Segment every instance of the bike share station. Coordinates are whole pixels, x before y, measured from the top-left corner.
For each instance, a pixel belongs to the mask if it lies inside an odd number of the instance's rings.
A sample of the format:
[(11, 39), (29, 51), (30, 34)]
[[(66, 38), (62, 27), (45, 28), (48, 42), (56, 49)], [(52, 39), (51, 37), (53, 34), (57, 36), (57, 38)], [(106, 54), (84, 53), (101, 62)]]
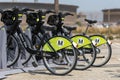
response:
[[(28, 24), (28, 26), (25, 31), (22, 31), (21, 27), (19, 27), (21, 22), (22, 22), (22, 16), (24, 12), (31, 11), (31, 9), (27, 9), (27, 8), (20, 10), (18, 8), (14, 8), (10, 13), (15, 13), (9, 17), (9, 11), (4, 11), (2, 12), (7, 12), (8, 20), (6, 20), (6, 15), (4, 15), (4, 20), (1, 17), (1, 21), (5, 23), (5, 25), (6, 25), (5, 21), (9, 23), (9, 20), (10, 18), (13, 22), (10, 21), (11, 24), (12, 23), (12, 28), (10, 23), (9, 25), (1, 27), (0, 30), (0, 75), (0, 79), (4, 78), (8, 75), (20, 73), (25, 72), (32, 72), (36, 70), (40, 70), (45, 68), (53, 74), (58, 75), (65, 75), (72, 71), (75, 68), (79, 70), (84, 70), (90, 68), (91, 66), (100, 67), (104, 65), (109, 61), (111, 57), (112, 51), (111, 45), (109, 43), (106, 38), (100, 35), (94, 35), (90, 36), (90, 38), (85, 35), (86, 34), (80, 35), (76, 35), (71, 38), (69, 37), (72, 30), (73, 30), (77, 29), (73, 27), (71, 29), (68, 25), (63, 27), (69, 31), (69, 33), (62, 28), (64, 19), (66, 16), (70, 15), (74, 15), (69, 13), (64, 13), (54, 14), (50, 16), (49, 17), (47, 23), (52, 26), (56, 26), (54, 27), (48, 27), (43, 25), (45, 17), (45, 15), (49, 13), (53, 13), (53, 11), (47, 11), (43, 12), (40, 10), (33, 16), (33, 12), (28, 15), (27, 13), (27, 18), (28, 22), (26, 20), (27, 24), (29, 21), (33, 22), (31, 24), (35, 21), (35, 25), (30, 25)], [(95, 55), (102, 53), (100, 52), (102, 48), (99, 49), (98, 47), (103, 45), (107, 45), (107, 46), (106, 50), (109, 52), (104, 51), (107, 55), (107, 57), (103, 55), (97, 56)], [(88, 20), (84, 20), (89, 23), (90, 26), (87, 26), (85, 33), (86, 33), (88, 29), (92, 24), (96, 23), (96, 21)], [(95, 64), (94, 65), (96, 59), (97, 60), (101, 58), (105, 58), (103, 62), (101, 59), (99, 63)], [(44, 32), (42, 35), (42, 31), (41, 27), (45, 29), (47, 31), (48, 29), (48, 32)], [(29, 17), (32, 13), (33, 18), (31, 21), (31, 17)], [(50, 34), (49, 31), (53, 31), (54, 30), (55, 32)], [(79, 56), (84, 58), (81, 59), (77, 57), (79, 57)], [(40, 45), (38, 41), (42, 41)], [(32, 32), (32, 27), (36, 28), (35, 29), (34, 28)], [(58, 31), (60, 31), (60, 37)], [(31, 39), (36, 39), (34, 43), (34, 40)], [(38, 57), (40, 59), (37, 59), (37, 55)], [(86, 64), (84, 66), (84, 63), (88, 63)], [(42, 63), (41, 59), (42, 60), (44, 61)], [(86, 56), (84, 55), (89, 54)], [(41, 32), (42, 36), (40, 34)], [(94, 42), (95, 44), (92, 43)]]
[[(7, 74), (8, 75), (15, 74), (24, 72), (28, 72), (34, 70), (32, 71), (37, 70), (45, 67), (41, 65), (40, 67), (34, 68), (32, 65), (33, 60), (32, 59), (26, 64), (24, 65), (26, 66), (23, 66), (20, 59), (18, 59), (17, 63), (13, 66), (8, 68), (7, 65), (7, 59), (10, 59), (8, 58), (7, 57), (7, 52), (6, 48), (7, 36), (5, 27), (1, 27), (0, 30), (0, 43), (1, 41), (0, 46), (0, 79), (5, 78)], [(28, 27), (25, 32), (25, 34), (29, 36), (30, 38), (31, 34), (30, 30)], [(25, 56), (27, 56), (28, 52), (27, 54), (27, 50), (25, 53)]]

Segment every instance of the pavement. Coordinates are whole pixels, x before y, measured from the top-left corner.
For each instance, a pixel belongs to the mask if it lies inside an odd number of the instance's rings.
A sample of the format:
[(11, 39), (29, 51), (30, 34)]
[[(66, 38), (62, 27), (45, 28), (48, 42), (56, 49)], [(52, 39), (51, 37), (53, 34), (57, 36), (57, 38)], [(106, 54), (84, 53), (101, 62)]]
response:
[(120, 41), (113, 41), (112, 48), (113, 50), (112, 57), (109, 62), (109, 63), (102, 67), (97, 67), (99, 68), (93, 67), (92, 67), (86, 70), (82, 71), (78, 70), (74, 70), (70, 73), (67, 75), (63, 76), (59, 76), (53, 75), (45, 69), (43, 70), (38, 70), (30, 71), (22, 73), (20, 73), (12, 75), (7, 75), (7, 77), (1, 80), (120, 80)]

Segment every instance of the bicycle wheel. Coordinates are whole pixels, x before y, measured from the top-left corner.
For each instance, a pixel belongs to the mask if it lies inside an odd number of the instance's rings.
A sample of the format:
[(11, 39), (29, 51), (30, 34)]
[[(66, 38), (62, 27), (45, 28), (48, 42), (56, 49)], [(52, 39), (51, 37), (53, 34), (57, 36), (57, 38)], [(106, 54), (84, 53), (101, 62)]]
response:
[(95, 61), (96, 57), (96, 52), (94, 46), (91, 44), (88, 45), (92, 47), (90, 48), (80, 48), (78, 51), (78, 56), (77, 63), (75, 69), (80, 70), (85, 70), (91, 67)]
[(93, 66), (98, 67), (100, 67), (106, 64), (106, 62), (107, 64), (110, 59), (112, 54), (112, 50), (111, 45), (110, 45), (105, 37), (101, 35), (93, 35), (89, 37), (91, 38), (90, 39), (96, 43), (95, 47), (96, 45), (96, 49), (97, 55), (94, 65), (93, 63)]
[(89, 68), (90, 66), (91, 68), (91, 66), (94, 62), (96, 58), (96, 52), (94, 47), (91, 41), (87, 36), (80, 35), (76, 35), (72, 37), (71, 36), (71, 40), (75, 42), (75, 44), (76, 42), (78, 46), (77, 53), (78, 54), (77, 63), (75, 69), (80, 70), (85, 70)]
[(18, 42), (17, 43), (17, 38), (14, 36), (11, 35), (7, 37), (7, 48), (6, 46), (7, 50), (7, 67), (9, 67), (15, 64), (17, 61), (19, 57), (20, 53), (19, 50), (20, 52)]
[[(77, 58), (77, 55), (75, 49), (67, 39), (62, 37), (56, 37), (52, 38), (49, 40), (51, 45), (52, 46), (54, 47), (50, 47), (50, 45), (47, 47), (49, 48), (54, 48), (55, 50), (61, 46), (67, 44), (68, 43), (65, 42), (60, 42), (56, 39), (60, 39), (60, 41), (65, 41), (62, 39), (66, 39), (64, 40), (68, 41), (69, 46), (67, 45), (66, 46), (66, 47), (60, 49), (56, 51), (53, 51), (53, 49), (52, 50), (52, 52), (48, 51), (43, 51), (43, 61), (45, 66), (52, 74), (59, 75), (65, 75), (72, 71), (73, 70), (75, 66), (77, 61), (76, 62)], [(59, 45), (54, 45), (57, 44)]]
[[(22, 45), (20, 49), (21, 51), (21, 59), (22, 65), (24, 65), (31, 59), (32, 55), (26, 51), (26, 50), (23, 45)], [(30, 40), (27, 35), (24, 34), (24, 38), (27, 45), (32, 48), (32, 44)]]
[(100, 67), (106, 64), (107, 64), (110, 59), (112, 55), (112, 52), (111, 45), (108, 44), (110, 43), (106, 43), (101, 45), (97, 47), (96, 46), (96, 50), (97, 54), (96, 59), (93, 65), (95, 67)]

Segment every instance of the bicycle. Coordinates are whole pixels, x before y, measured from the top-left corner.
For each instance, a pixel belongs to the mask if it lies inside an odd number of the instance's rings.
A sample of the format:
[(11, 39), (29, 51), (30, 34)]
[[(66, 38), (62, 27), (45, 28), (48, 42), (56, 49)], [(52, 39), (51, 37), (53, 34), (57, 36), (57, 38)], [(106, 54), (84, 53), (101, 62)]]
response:
[[(73, 16), (73, 15), (69, 13), (66, 13), (62, 14), (64, 13), (60, 13), (57, 15), (53, 15), (49, 16), (47, 23), (50, 25), (55, 26), (56, 26), (57, 29), (52, 32), (54, 37), (56, 35), (61, 35), (66, 36), (72, 40), (73, 42), (77, 43), (78, 50), (77, 51), (78, 55), (77, 64), (75, 68), (76, 69), (81, 70), (85, 70), (91, 67), (91, 66), (94, 62), (96, 58), (96, 52), (94, 46), (92, 42), (87, 36), (81, 35), (76, 35), (71, 37), (70, 35), (72, 30), (74, 30), (77, 28), (73, 27), (63, 26), (64, 22), (63, 22), (65, 17), (69, 15)], [(66, 30), (63, 29), (65, 28), (71, 32), (67, 32)], [(90, 46), (85, 46), (88, 45)]]
[[(46, 14), (53, 13), (55, 12), (48, 10), (50, 11), (44, 11), (40, 10), (35, 12), (26, 13), (26, 19), (27, 17), (26, 22), (28, 25), (29, 26), (25, 29), (31, 33), (31, 37), (30, 35), (32, 43), (34, 48), (37, 50), (41, 49), (40, 48), (42, 38), (45, 33), (45, 31), (47, 28), (49, 32), (49, 29), (51, 32), (51, 28), (47, 27), (48, 26), (43, 26), (44, 22), (45, 22), (44, 18), (45, 19)], [(38, 60), (41, 60), (41, 57), (38, 55), (35, 56), (35, 57), (38, 63)], [(43, 27), (45, 28), (43, 30), (42, 26)], [(35, 35), (39, 35), (39, 37), (37, 36)]]
[[(96, 50), (97, 54), (96, 59), (93, 65), (95, 67), (99, 67), (103, 66), (108, 63), (112, 55), (112, 53), (111, 42), (104, 37), (106, 36), (101, 35), (97, 34), (99, 35), (91, 35), (89, 36), (91, 40), (96, 42), (96, 43), (95, 47), (96, 45)], [(83, 35), (86, 35), (87, 32), (89, 27), (92, 27), (93, 24), (98, 22), (94, 20), (90, 20), (86, 19), (84, 20), (88, 23), (88, 27), (87, 25), (85, 32), (84, 31)]]

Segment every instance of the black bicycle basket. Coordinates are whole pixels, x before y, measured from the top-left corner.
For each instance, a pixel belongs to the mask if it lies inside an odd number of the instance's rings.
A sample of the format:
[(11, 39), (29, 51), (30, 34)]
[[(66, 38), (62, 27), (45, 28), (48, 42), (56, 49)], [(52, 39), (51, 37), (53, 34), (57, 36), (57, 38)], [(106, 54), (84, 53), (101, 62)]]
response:
[(16, 18), (15, 16), (16, 16), (14, 12), (12, 11), (4, 11), (2, 14), (1, 20), (4, 24), (8, 26), (8, 25), (12, 25), (14, 22)]
[(27, 21), (28, 25), (32, 26), (36, 25), (39, 20), (38, 15), (37, 13), (29, 13), (27, 16), (26, 23)]
[(48, 17), (47, 24), (48, 24), (52, 26), (58, 24), (59, 20), (57, 15), (51, 15)]

